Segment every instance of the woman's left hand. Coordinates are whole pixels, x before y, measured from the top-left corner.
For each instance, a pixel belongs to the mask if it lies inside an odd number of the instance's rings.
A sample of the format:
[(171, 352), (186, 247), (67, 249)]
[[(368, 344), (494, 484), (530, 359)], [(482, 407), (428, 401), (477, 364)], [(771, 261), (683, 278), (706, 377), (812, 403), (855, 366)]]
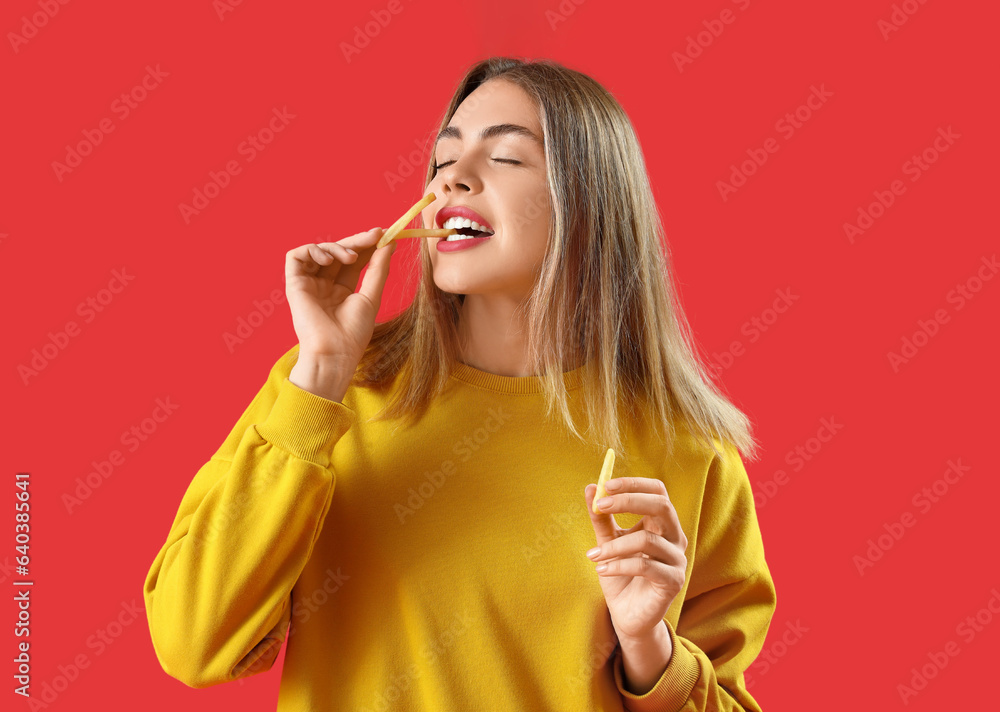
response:
[[(600, 514), (593, 513), (592, 502), (597, 490), (596, 484), (589, 484), (585, 489), (585, 497), (600, 552), (591, 559), (599, 565), (606, 564), (606, 569), (598, 571), (599, 579), (618, 638), (639, 641), (651, 637), (685, 582), (687, 561), (685, 554), (688, 543), (663, 482), (657, 479), (640, 477), (611, 478), (605, 485), (611, 504), (607, 507), (599, 507)], [(629, 513), (645, 515), (636, 525), (627, 530), (620, 528), (612, 513)]]

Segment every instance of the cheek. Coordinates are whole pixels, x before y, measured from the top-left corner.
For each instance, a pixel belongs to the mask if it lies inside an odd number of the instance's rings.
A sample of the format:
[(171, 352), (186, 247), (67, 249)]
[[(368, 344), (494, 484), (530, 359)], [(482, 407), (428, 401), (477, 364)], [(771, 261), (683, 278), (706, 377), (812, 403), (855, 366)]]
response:
[(529, 248), (533, 253), (539, 256), (543, 254), (548, 244), (550, 237), (550, 213), (546, 210), (532, 221), (529, 238), (530, 245)]
[(429, 228), (437, 227), (434, 224), (434, 217), (439, 209), (443, 207), (444, 203), (440, 189), (436, 189), (435, 183), (431, 182), (424, 191), (423, 196), (433, 192), (437, 199), (421, 211), (420, 216), (422, 227)]
[(512, 272), (523, 274), (533, 273), (538, 270), (543, 260), (547, 244), (543, 234), (538, 232), (533, 226), (530, 232), (523, 232), (515, 244), (508, 244), (503, 263), (508, 266)]

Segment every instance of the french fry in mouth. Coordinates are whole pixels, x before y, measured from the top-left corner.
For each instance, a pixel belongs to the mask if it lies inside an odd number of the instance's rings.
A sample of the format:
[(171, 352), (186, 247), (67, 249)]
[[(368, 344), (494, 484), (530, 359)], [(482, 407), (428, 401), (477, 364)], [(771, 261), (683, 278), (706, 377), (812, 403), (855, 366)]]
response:
[(376, 248), (380, 248), (386, 245), (394, 239), (419, 212), (433, 202), (436, 198), (435, 193), (429, 193), (410, 208), (407, 212), (388, 228), (376, 245)]
[(606, 483), (612, 476), (615, 459), (615, 453), (613, 449), (609, 448), (605, 457), (597, 485), (597, 489), (592, 504), (592, 511), (597, 514), (601, 513), (597, 505), (598, 500), (608, 495), (605, 488)]
[(420, 228), (418, 229), (405, 229), (396, 234), (395, 239), (416, 238), (425, 238), (429, 237), (444, 238), (450, 235), (457, 234), (459, 230), (453, 229), (428, 229)]

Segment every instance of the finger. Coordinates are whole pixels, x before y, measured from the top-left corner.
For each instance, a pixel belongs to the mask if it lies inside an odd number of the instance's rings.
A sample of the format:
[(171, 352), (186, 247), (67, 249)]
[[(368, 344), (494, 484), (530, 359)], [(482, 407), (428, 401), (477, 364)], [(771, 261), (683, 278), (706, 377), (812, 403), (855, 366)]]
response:
[[(687, 541), (672, 503), (664, 494), (654, 494), (630, 492), (620, 492), (603, 499), (611, 500), (609, 505), (597, 505), (600, 511), (607, 514), (626, 513), (644, 515), (650, 519), (645, 522), (645, 527), (661, 534), (671, 541), (686, 548)], [(644, 478), (621, 478), (624, 479), (646, 479)]]
[(336, 257), (341, 263), (351, 263), (358, 258), (358, 252), (350, 248), (341, 242), (326, 242), (322, 243), (317, 243), (319, 247)]
[(669, 497), (665, 484), (659, 479), (647, 477), (617, 477), (608, 480), (604, 488), (609, 492), (633, 492), (655, 494), (661, 494)]
[(286, 261), (285, 272), (286, 278), (296, 277), (306, 275), (314, 276), (325, 270), (324, 276), (335, 275), (341, 264), (335, 256), (315, 243), (311, 243), (294, 249), (286, 253)]
[(337, 242), (326, 242), (310, 243), (291, 250), (287, 253), (289, 257), (293, 258), (304, 266), (314, 269), (318, 266), (330, 265), (333, 261), (325, 255), (329, 255), (341, 262), (351, 262), (356, 259), (358, 253), (356, 249), (351, 249), (353, 244), (364, 244), (364, 236), (368, 233), (361, 233)]
[(668, 499), (664, 495), (630, 492), (620, 492), (613, 495), (609, 494), (605, 499), (610, 499), (610, 506), (598, 504), (600, 512), (611, 513), (626, 513), (655, 516), (662, 514), (664, 507), (670, 504)]
[(677, 588), (682, 587), (685, 573), (683, 569), (660, 562), (652, 558), (640, 557), (630, 557), (621, 559), (616, 559), (606, 562), (606, 567), (603, 571), (597, 572), (599, 576), (617, 576), (642, 577), (654, 583)]
[(342, 280), (344, 272), (360, 259), (357, 252), (337, 243), (319, 243), (318, 247), (334, 258), (328, 263), (324, 263), (316, 273), (317, 277), (330, 280), (336, 285), (338, 281)]
[(585, 486), (585, 497), (587, 508), (596, 537), (597, 543), (600, 546), (618, 537), (618, 532), (623, 531), (610, 513), (594, 513), (592, 507), (593, 499), (596, 493), (597, 485), (592, 483)]
[(602, 544), (599, 548), (599, 553), (591, 559), (596, 562), (635, 556), (647, 556), (668, 565), (679, 565), (682, 569), (686, 567), (686, 559), (679, 547), (662, 536), (648, 530), (643, 529), (619, 536), (612, 541)]
[(358, 262), (365, 263), (373, 250), (372, 246), (380, 235), (380, 228), (374, 228), (368, 231), (350, 236), (337, 241), (319, 242), (317, 246), (336, 256), (341, 263), (352, 264)]
[(375, 250), (361, 284), (360, 293), (366, 296), (374, 306), (376, 310), (379, 308), (385, 283), (387, 279), (391, 257), (397, 247), (394, 240), (388, 244)]
[(334, 277), (334, 289), (343, 294), (335, 294), (341, 299), (355, 292), (361, 272), (368, 263), (375, 250), (374, 245), (382, 234), (381, 228), (374, 228), (367, 232), (352, 236), (331, 245), (338, 245), (345, 249), (350, 248), (358, 255), (353, 261), (344, 265)]
[(352, 249), (362, 255), (367, 252), (369, 257), (374, 250), (374, 247), (378, 240), (382, 237), (383, 233), (382, 229), (378, 227), (374, 227), (364, 232), (349, 236), (330, 244), (337, 244)]

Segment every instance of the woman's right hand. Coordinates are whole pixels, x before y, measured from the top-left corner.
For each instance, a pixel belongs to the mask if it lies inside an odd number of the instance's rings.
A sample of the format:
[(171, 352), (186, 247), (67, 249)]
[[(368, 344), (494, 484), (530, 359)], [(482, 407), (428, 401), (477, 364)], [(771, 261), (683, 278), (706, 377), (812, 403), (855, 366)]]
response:
[[(371, 339), (389, 269), (390, 259), (395, 249), (395, 241), (376, 250), (375, 245), (384, 233), (380, 227), (335, 242), (313, 243), (300, 246), (286, 253), (285, 275), (286, 293), (299, 346), (298, 362), (293, 369), (299, 368), (297, 386), (305, 382), (307, 371), (322, 370), (328, 379), (337, 374), (340, 380), (349, 382)], [(361, 271), (367, 264), (367, 269), (359, 291), (355, 293)], [(334, 395), (343, 396), (339, 387)]]

